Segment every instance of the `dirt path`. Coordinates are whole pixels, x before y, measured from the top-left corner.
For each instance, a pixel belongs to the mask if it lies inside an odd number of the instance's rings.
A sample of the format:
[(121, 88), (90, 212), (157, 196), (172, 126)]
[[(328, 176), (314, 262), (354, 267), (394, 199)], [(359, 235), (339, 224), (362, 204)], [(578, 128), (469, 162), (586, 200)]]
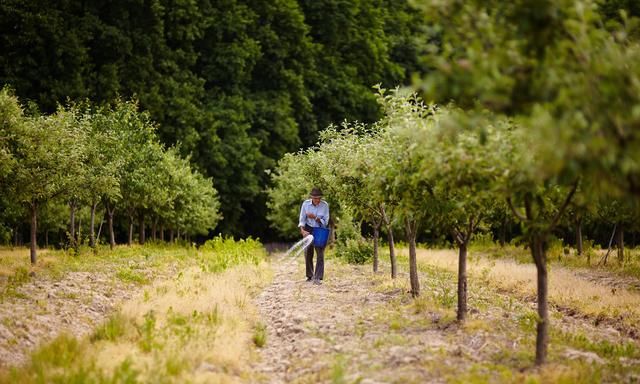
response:
[[(454, 348), (440, 331), (425, 329), (419, 321), (414, 324), (394, 323), (394, 318), (386, 318), (388, 309), (397, 308), (399, 296), (403, 296), (401, 287), (389, 287), (385, 290), (375, 289), (379, 282), (373, 281), (367, 266), (336, 265), (336, 260), (328, 262), (323, 285), (315, 285), (305, 280), (303, 263), (288, 260), (281, 256), (274, 261), (275, 274), (274, 283), (258, 297), (257, 303), (268, 330), (267, 344), (261, 351), (262, 361), (256, 368), (262, 382), (275, 383), (350, 382), (358, 381), (363, 384), (390, 382), (422, 382), (430, 376), (419, 362), (430, 357), (429, 351), (440, 351)], [(393, 329), (401, 327), (403, 335), (396, 335)], [(373, 364), (376, 370), (366, 369)], [(431, 377), (431, 382), (439, 382)]]
[[(275, 272), (274, 283), (263, 291), (256, 302), (268, 332), (266, 345), (260, 349), (260, 361), (254, 368), (257, 375), (255, 381), (265, 383), (432, 383), (480, 381), (499, 382), (517, 382), (532, 376), (542, 381), (555, 381), (563, 377), (579, 382), (595, 377), (593, 372), (604, 372), (602, 382), (614, 382), (638, 377), (638, 344), (608, 327), (596, 327), (588, 320), (576, 318), (553, 310), (555, 336), (550, 347), (550, 359), (557, 364), (538, 371), (531, 365), (535, 334), (535, 305), (485, 287), (479, 287), (470, 292), (470, 315), (465, 327), (455, 323), (455, 280), (445, 271), (421, 274), (422, 294), (420, 299), (414, 300), (408, 295), (407, 276), (401, 274), (396, 281), (371, 273), (370, 266), (351, 266), (330, 259), (327, 264), (324, 283), (318, 286), (305, 281), (303, 260), (290, 260), (280, 256), (271, 261)], [(610, 346), (628, 344), (631, 354), (609, 352)]]

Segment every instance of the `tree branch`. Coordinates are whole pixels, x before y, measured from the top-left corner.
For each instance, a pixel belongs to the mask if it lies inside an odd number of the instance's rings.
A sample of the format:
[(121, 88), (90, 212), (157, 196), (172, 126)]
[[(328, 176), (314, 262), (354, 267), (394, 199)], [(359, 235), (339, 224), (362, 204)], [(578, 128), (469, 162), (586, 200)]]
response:
[(510, 195), (506, 200), (510, 209), (515, 216), (520, 220), (524, 222), (527, 222), (528, 220), (526, 217), (516, 210), (511, 200), (511, 199)]
[(565, 199), (565, 200), (559, 211), (558, 211), (556, 215), (553, 219), (549, 227), (549, 231), (550, 231), (554, 228), (568, 206), (573, 196), (577, 190), (579, 183), (580, 179), (578, 177), (574, 183), (572, 188), (571, 190)]
[(454, 238), (458, 243), (459, 245), (464, 244), (464, 241), (461, 235), (459, 230), (455, 227), (453, 228), (452, 229), (452, 234)]

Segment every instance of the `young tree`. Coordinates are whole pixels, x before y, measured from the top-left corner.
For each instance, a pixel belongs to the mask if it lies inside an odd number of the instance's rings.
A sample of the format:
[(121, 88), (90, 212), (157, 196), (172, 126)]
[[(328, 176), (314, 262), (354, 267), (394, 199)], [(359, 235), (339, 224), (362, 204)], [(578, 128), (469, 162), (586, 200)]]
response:
[(437, 206), (433, 196), (433, 174), (420, 172), (422, 164), (430, 162), (433, 153), (421, 150), (415, 141), (416, 137), (433, 137), (437, 111), (435, 106), (426, 106), (414, 95), (401, 96), (397, 92), (386, 96), (382, 90), (378, 96), (386, 115), (380, 122), (382, 131), (378, 145), (378, 150), (374, 157), (380, 160), (372, 175), (376, 180), (378, 192), (394, 202), (393, 208), (394, 214), (404, 225), (409, 246), (409, 260), (411, 291), (413, 297), (419, 296), (420, 289), (417, 266), (416, 242), (419, 226), (432, 216)]
[(468, 245), (473, 235), (484, 220), (490, 213), (501, 198), (495, 188), (503, 170), (496, 166), (499, 162), (500, 148), (508, 143), (509, 136), (505, 134), (506, 124), (496, 126), (485, 124), (483, 130), (465, 129), (468, 125), (465, 116), (458, 111), (454, 110), (448, 113), (445, 112), (438, 116), (438, 128), (432, 137), (416, 137), (416, 144), (425, 151), (433, 152), (432, 161), (423, 163), (421, 173), (434, 174), (433, 199), (438, 202), (437, 219), (441, 228), (450, 233), (459, 250), (458, 267), (458, 297), (457, 320), (464, 321), (467, 313), (467, 274), (466, 270)]
[(9, 176), (11, 191), (16, 200), (26, 205), (30, 212), (31, 229), (30, 252), (31, 263), (35, 264), (37, 260), (37, 217), (40, 206), (54, 197), (68, 193), (75, 177), (79, 172), (82, 160), (82, 134), (75, 123), (75, 116), (70, 112), (62, 109), (52, 116), (41, 116), (25, 119), (23, 124), (16, 125), (11, 135), (10, 144), (16, 163)]

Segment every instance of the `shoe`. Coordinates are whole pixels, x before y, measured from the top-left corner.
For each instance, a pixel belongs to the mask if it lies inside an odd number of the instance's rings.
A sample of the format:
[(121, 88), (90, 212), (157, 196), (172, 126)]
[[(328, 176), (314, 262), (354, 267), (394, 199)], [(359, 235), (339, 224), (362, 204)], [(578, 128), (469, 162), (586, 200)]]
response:
[(313, 284), (317, 285), (321, 285), (323, 283), (319, 280), (315, 279), (314, 281), (313, 279)]
[(312, 281), (312, 278), (308, 277), (306, 279), (307, 283), (308, 282)]

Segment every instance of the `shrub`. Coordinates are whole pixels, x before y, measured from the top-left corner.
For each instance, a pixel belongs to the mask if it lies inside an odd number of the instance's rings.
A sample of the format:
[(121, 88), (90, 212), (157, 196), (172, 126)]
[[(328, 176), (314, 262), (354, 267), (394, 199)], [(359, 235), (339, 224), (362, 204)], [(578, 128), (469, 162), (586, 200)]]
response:
[(363, 239), (348, 239), (343, 242), (338, 242), (336, 248), (336, 256), (343, 258), (350, 264), (364, 264), (373, 257), (373, 245), (369, 242)]
[(237, 241), (230, 237), (226, 238), (219, 236), (207, 241), (201, 248), (201, 265), (204, 270), (210, 272), (220, 272), (236, 265), (245, 264), (251, 264), (258, 265), (266, 256), (266, 251), (260, 241), (250, 238)]

